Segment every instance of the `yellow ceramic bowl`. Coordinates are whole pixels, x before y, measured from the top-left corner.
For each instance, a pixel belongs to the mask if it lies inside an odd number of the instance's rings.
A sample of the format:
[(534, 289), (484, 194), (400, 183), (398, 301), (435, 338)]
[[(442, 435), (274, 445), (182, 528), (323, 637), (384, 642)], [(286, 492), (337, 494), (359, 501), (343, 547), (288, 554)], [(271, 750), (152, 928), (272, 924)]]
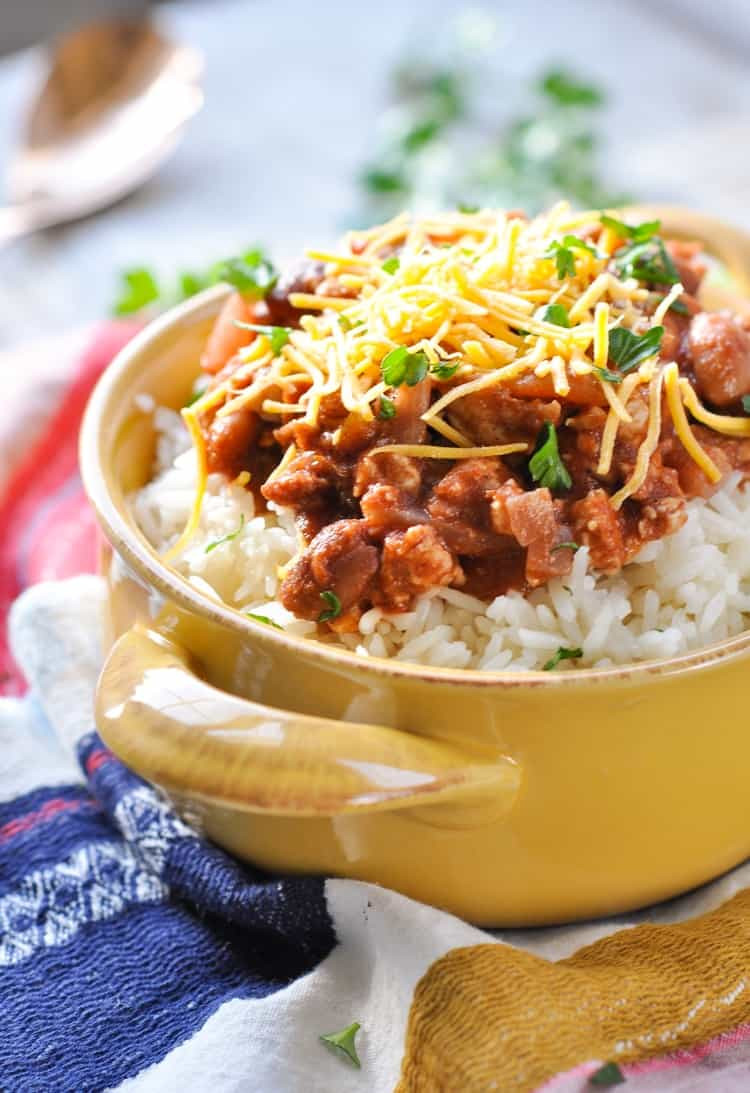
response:
[[(550, 923), (621, 911), (674, 895), (719, 874), (750, 854), (750, 742), (743, 700), (750, 667), (750, 634), (672, 660), (622, 669), (520, 674), (431, 669), (357, 657), (347, 651), (286, 635), (204, 597), (161, 562), (132, 522), (125, 495), (148, 479), (154, 441), (149, 419), (134, 408), (134, 395), (146, 393), (168, 406), (182, 405), (197, 371), (198, 354), (226, 290), (208, 291), (153, 323), (117, 356), (93, 394), (82, 429), (81, 464), (85, 486), (111, 548), (106, 553), (113, 643), (97, 693), (96, 722), (105, 741), (133, 769), (162, 788), (209, 837), (239, 856), (273, 870), (317, 872), (378, 882), (482, 924), (507, 925)], [(661, 215), (668, 233), (700, 238), (725, 261), (746, 293), (750, 240), (714, 220), (676, 210), (637, 211), (637, 216)]]

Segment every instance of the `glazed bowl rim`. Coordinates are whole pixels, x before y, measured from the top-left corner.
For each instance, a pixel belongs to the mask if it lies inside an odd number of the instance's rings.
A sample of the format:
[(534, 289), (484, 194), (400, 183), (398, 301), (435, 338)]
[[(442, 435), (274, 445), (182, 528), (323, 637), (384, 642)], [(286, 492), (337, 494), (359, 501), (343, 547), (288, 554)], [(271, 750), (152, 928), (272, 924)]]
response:
[(131, 524), (122, 507), (112, 495), (99, 456), (113, 397), (124, 376), (136, 368), (140, 358), (151, 350), (152, 344), (189, 321), (209, 318), (231, 289), (221, 284), (205, 290), (152, 320), (118, 351), (97, 382), (86, 407), (79, 436), (79, 465), (85, 492), (111, 545), (149, 585), (188, 611), (263, 644), (280, 645), (340, 669), (365, 672), (380, 677), (397, 677), (458, 686), (515, 688), (521, 686), (568, 687), (619, 682), (645, 683), (651, 678), (704, 668), (750, 650), (750, 630), (674, 657), (603, 668), (570, 669), (559, 674), (541, 670), (511, 671), (433, 667), (375, 657), (364, 657), (348, 649), (302, 637), (290, 635), (252, 619), (222, 602), (211, 600), (158, 558), (143, 536)]

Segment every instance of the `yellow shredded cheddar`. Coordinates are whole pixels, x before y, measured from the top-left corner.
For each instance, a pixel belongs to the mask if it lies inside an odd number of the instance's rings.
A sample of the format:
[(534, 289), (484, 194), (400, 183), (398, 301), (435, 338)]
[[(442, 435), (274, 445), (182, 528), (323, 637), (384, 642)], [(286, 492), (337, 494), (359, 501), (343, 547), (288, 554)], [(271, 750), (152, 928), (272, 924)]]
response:
[(671, 362), (664, 368), (664, 382), (670, 414), (674, 425), (675, 431), (683, 446), (694, 461), (701, 469), (711, 482), (716, 483), (722, 478), (721, 472), (714, 462), (697, 441), (690, 427), (684, 407), (680, 388), (678, 367), (675, 362)]

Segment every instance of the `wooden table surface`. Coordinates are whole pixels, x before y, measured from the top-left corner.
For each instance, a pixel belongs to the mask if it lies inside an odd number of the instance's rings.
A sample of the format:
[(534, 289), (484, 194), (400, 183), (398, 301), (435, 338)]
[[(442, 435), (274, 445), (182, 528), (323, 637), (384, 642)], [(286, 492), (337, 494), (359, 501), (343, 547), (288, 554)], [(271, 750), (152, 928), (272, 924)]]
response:
[[(174, 157), (150, 184), (115, 208), (85, 222), (18, 243), (0, 254), (0, 346), (65, 329), (107, 313), (119, 268), (152, 263), (168, 274), (181, 266), (194, 267), (259, 239), (278, 256), (291, 255), (306, 243), (331, 239), (356, 209), (356, 172), (373, 148), (373, 127), (387, 100), (389, 68), (399, 59), (431, 55), (451, 40), (451, 23), (462, 6), (445, 0), (386, 0), (360, 5), (329, 0), (309, 12), (292, 0), (214, 0), (203, 3), (178, 3), (159, 10), (159, 19), (177, 36), (202, 47), (206, 58), (206, 103)], [(600, 82), (608, 91), (606, 170), (612, 182), (645, 199), (667, 199), (710, 209), (750, 227), (750, 155), (745, 135), (750, 129), (750, 7), (745, 0), (570, 0), (508, 0), (484, 6), (498, 21), (492, 78), (485, 89), (487, 109), (502, 117), (525, 80), (557, 60)], [(27, 52), (0, 62), (0, 162), (7, 152), (39, 70), (39, 57)]]

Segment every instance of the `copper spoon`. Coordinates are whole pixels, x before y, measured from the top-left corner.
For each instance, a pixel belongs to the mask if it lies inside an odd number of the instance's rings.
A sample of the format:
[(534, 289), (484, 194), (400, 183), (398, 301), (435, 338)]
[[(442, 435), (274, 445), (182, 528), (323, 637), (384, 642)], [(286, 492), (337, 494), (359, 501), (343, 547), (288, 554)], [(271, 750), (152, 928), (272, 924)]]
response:
[(201, 57), (195, 50), (169, 41), (145, 21), (117, 21), (87, 26), (61, 39), (55, 47), (48, 76), (30, 112), (22, 139), (8, 169), (7, 188), (10, 204), (0, 210), (0, 244), (34, 231), (78, 219), (113, 203), (145, 182), (175, 147), (185, 123), (199, 110), (204, 99), (199, 84), (202, 67)]

